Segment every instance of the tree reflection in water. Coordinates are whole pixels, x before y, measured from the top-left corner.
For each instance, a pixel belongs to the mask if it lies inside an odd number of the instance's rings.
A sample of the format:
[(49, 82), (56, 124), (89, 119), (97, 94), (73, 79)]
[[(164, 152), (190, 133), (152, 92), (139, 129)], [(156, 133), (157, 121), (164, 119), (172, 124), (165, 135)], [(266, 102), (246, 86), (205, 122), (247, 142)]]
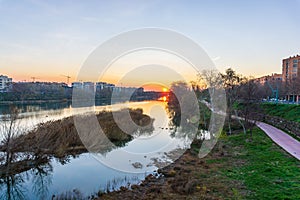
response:
[[(36, 160), (26, 160), (11, 162), (1, 166), (0, 191), (1, 191), (0, 195), (0, 199), (9, 199), (7, 200), (16, 199), (32, 199), (26, 195), (30, 193), (34, 194), (36, 198), (41, 199), (45, 199), (49, 194), (48, 189), (52, 182), (52, 176), (53, 168), (48, 159), (38, 159)], [(32, 188), (28, 188), (26, 183), (30, 179), (32, 184)], [(27, 191), (31, 189), (31, 192)]]
[(10, 175), (0, 179), (0, 186), (1, 190), (0, 199), (9, 199), (7, 200), (16, 199), (27, 199), (24, 194), (25, 194), (26, 189), (23, 187), (24, 179), (24, 175), (18, 174), (16, 175)]
[(50, 163), (46, 163), (46, 164), (39, 166), (36, 167), (31, 170), (32, 181), (32, 190), (35, 195), (38, 199), (46, 199), (49, 195), (49, 187), (52, 183), (53, 172), (53, 168), (51, 164)]
[[(49, 137), (30, 137), (27, 135), (20, 135), (20, 131), (17, 123), (18, 116), (18, 112), (11, 112), (6, 116), (8, 117), (5, 121), (1, 119), (4, 123), (0, 128), (0, 133), (7, 136), (1, 141), (0, 148), (0, 199), (47, 199), (51, 198), (50, 189), (52, 184), (53, 176), (53, 167), (50, 160), (55, 159), (63, 165), (68, 163), (71, 157), (75, 158), (87, 150), (77, 149), (74, 147), (67, 149), (60, 154), (54, 154), (53, 151), (44, 151), (49, 145)], [(151, 135), (154, 129), (153, 126), (153, 119), (142, 114), (142, 110), (137, 109), (130, 113), (132, 115), (136, 115), (134, 123), (143, 127), (140, 129), (135, 129), (131, 130), (132, 136), (147, 135)], [(129, 140), (121, 140), (116, 142), (115, 142), (113, 147), (109, 148), (106, 147), (102, 153), (102, 155), (110, 151), (114, 148), (123, 147)], [(48, 146), (42, 146), (45, 142)], [(30, 141), (32, 143), (26, 143), (26, 141)], [(125, 121), (124, 124), (128, 124)], [(121, 180), (120, 183), (124, 183)], [(116, 186), (120, 185), (116, 183)]]
[(167, 106), (167, 110), (171, 120), (170, 121), (172, 129), (171, 136), (178, 138), (187, 138), (191, 140), (202, 135), (201, 130), (206, 130), (209, 126), (209, 122), (211, 114), (210, 110), (206, 106), (199, 104), (198, 100), (195, 95), (194, 91), (191, 91), (188, 86), (185, 82), (174, 82), (171, 87)]

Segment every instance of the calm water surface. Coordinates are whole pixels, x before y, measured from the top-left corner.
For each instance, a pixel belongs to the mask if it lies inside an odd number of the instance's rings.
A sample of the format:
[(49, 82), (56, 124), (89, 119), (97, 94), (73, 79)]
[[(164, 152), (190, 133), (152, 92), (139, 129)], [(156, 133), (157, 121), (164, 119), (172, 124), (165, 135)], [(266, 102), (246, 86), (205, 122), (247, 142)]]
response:
[[(85, 196), (96, 193), (100, 190), (108, 190), (117, 189), (121, 186), (127, 186), (130, 184), (138, 183), (148, 174), (153, 172), (157, 167), (173, 161), (178, 150), (188, 148), (191, 141), (188, 137), (174, 131), (169, 125), (169, 117), (166, 110), (166, 103), (161, 101), (147, 101), (145, 102), (132, 102), (109, 105), (99, 105), (92, 108), (95, 112), (103, 110), (115, 110), (128, 107), (131, 108), (142, 108), (144, 113), (155, 119), (154, 124), (154, 131), (150, 134), (137, 136), (123, 147), (114, 149), (104, 155), (100, 154), (94, 155), (95, 154), (86, 153), (70, 158), (61, 162), (54, 158), (48, 163), (42, 166), (37, 167), (11, 177), (13, 181), (7, 179), (1, 181), (1, 194), (0, 199), (5, 198), (10, 195), (16, 196), (22, 194), (22, 198), (35, 199), (51, 198), (53, 194), (57, 195), (69, 191), (77, 189)], [(22, 106), (20, 108), (22, 112), (20, 116), (19, 122), (22, 127), (30, 130), (39, 123), (59, 119), (77, 114), (84, 113), (88, 109), (73, 109), (69, 103), (62, 104), (50, 104)], [(7, 109), (2, 106), (0, 111), (3, 112)], [(140, 163), (138, 167), (134, 167), (134, 163)]]

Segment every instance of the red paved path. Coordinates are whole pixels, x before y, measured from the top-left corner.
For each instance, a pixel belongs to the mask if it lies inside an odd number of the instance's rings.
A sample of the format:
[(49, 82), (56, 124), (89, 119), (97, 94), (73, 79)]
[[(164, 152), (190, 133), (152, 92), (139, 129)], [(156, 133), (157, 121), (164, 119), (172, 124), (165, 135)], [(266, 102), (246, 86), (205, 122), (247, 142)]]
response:
[[(262, 122), (257, 122), (256, 125), (262, 130), (278, 145), (290, 154), (299, 160), (300, 160), (300, 142), (292, 137), (281, 130), (270, 125)], [(211, 105), (205, 101), (200, 101), (203, 103), (208, 106), (208, 108), (212, 110), (211, 107)], [(219, 114), (227, 115), (224, 112), (219, 112)], [(238, 118), (240, 117), (235, 117)]]
[(276, 128), (272, 126), (262, 122), (257, 122), (257, 126), (261, 129), (276, 143), (280, 146), (286, 151), (293, 156), (299, 160), (300, 160), (300, 142), (295, 139), (289, 135), (279, 129)]

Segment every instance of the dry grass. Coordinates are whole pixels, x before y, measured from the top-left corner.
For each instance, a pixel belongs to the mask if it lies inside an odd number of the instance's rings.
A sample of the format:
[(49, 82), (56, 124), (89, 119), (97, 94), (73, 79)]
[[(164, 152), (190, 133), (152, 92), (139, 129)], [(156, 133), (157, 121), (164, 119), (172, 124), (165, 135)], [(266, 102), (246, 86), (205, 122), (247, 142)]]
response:
[[(73, 117), (68, 117), (63, 119), (39, 124), (36, 128), (28, 133), (18, 137), (13, 140), (14, 146), (16, 152), (32, 152), (38, 155), (41, 154), (52, 154), (57, 157), (61, 157), (68, 153), (77, 152), (85, 152), (87, 150), (83, 144), (81, 139), (78, 134), (76, 127), (74, 123)], [(113, 113), (110, 111), (105, 111), (101, 112), (96, 115), (98, 121), (104, 133), (109, 140), (117, 146), (121, 146), (132, 139), (135, 132), (151, 132), (153, 129), (153, 119), (146, 115), (144, 115), (142, 109), (123, 109)], [(81, 115), (80, 118), (87, 124), (90, 115)], [(127, 115), (129, 111), (131, 118), (131, 120)], [(133, 126), (127, 126), (133, 124)], [(108, 151), (111, 149), (105, 149)], [(3, 147), (0, 149), (4, 150)]]

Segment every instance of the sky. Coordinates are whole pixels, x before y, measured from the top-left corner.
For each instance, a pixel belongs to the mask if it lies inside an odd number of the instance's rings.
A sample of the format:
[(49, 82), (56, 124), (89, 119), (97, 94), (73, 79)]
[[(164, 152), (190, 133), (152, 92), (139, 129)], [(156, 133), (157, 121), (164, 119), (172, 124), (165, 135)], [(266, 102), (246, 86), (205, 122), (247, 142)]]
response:
[[(0, 0), (0, 74), (8, 75), (17, 81), (30, 80), (32, 76), (41, 81), (66, 81), (65, 75), (71, 76), (70, 81), (75, 81), (81, 67), (90, 54), (101, 44), (114, 36), (123, 32), (141, 28), (150, 27), (164, 28), (176, 31), (187, 36), (199, 44), (214, 62), (217, 68), (222, 72), (229, 67), (244, 75), (260, 76), (273, 73), (280, 73), (282, 59), (300, 53), (300, 28), (299, 24), (300, 18), (299, 12), (300, 6), (300, 0), (253, 0), (249, 1), (231, 0), (190, 0), (184, 1), (180, 0), (118, 1), (92, 1), (46, 0), (42, 1), (36, 0)], [(114, 79), (115, 70), (105, 80), (116, 83), (120, 83), (120, 76)], [(130, 66), (130, 59), (122, 61)], [(124, 67), (121, 62), (120, 67)]]

